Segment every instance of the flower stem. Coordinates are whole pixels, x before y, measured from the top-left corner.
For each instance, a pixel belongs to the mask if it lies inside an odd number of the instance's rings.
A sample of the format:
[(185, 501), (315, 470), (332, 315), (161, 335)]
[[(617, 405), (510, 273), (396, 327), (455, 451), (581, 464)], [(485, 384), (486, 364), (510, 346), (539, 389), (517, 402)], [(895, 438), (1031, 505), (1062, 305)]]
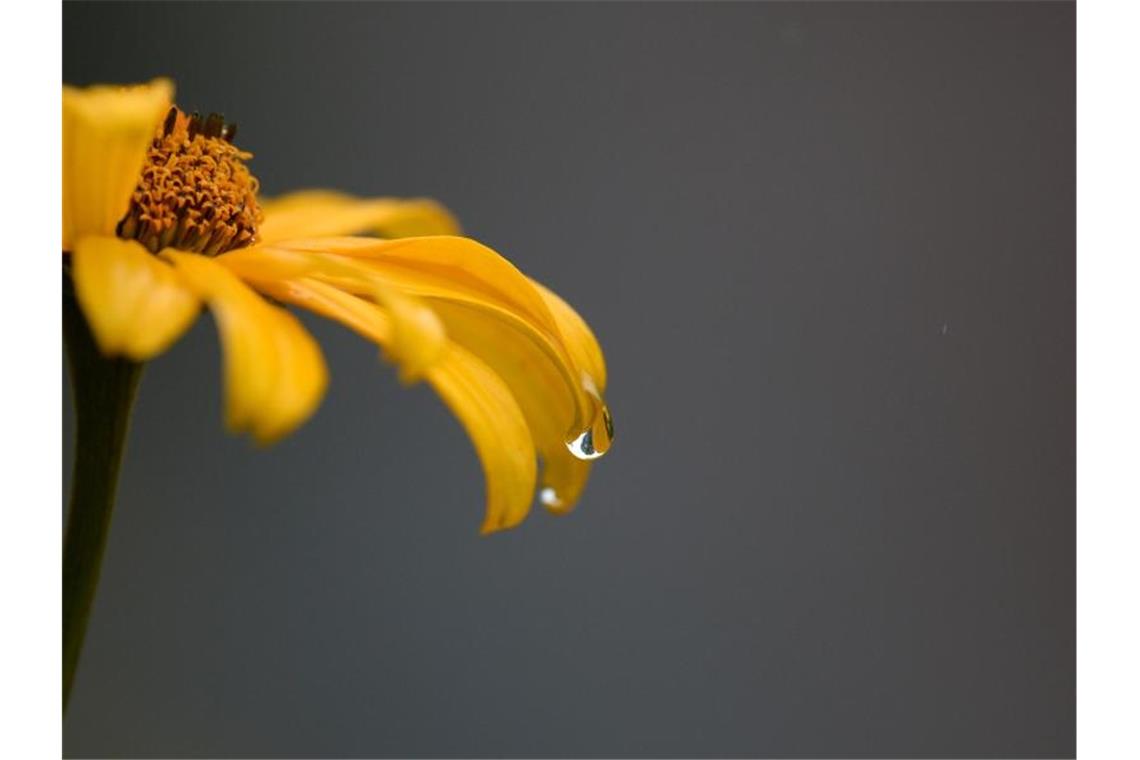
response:
[(75, 414), (75, 451), (70, 504), (63, 550), (62, 592), (63, 606), (63, 705), (66, 710), (99, 578), (102, 559), (110, 526), (119, 471), (129, 424), (130, 413), (143, 365), (126, 360), (103, 357), (99, 350), (73, 294), (69, 277), (65, 277), (63, 303), (64, 336), (70, 365)]

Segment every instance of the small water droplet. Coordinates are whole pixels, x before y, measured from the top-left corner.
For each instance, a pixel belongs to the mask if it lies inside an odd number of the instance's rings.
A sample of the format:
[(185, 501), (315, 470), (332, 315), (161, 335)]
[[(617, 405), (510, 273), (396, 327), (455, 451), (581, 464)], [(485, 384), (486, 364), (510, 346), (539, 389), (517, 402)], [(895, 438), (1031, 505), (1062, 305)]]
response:
[(563, 501), (558, 495), (554, 488), (548, 486), (541, 489), (540, 494), (540, 501), (544, 506), (557, 509), (563, 507)]
[(566, 443), (568, 450), (577, 458), (583, 460), (592, 460), (603, 456), (610, 448), (614, 435), (614, 425), (612, 416), (608, 408), (598, 395), (587, 387), (587, 393), (595, 400), (593, 420), (588, 427), (572, 440)]

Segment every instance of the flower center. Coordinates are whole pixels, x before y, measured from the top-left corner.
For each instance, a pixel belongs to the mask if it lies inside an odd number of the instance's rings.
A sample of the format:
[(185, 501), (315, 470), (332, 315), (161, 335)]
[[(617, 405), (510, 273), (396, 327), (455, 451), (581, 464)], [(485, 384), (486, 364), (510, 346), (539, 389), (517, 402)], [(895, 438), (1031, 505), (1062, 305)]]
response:
[(203, 119), (196, 113), (189, 116), (176, 108), (171, 108), (148, 150), (140, 180), (132, 196), (129, 210), (117, 227), (118, 237), (137, 240), (154, 253), (168, 247), (211, 256), (254, 243), (262, 214), (256, 199), (259, 185), (244, 163), (253, 156), (231, 144), (236, 132), (236, 124), (226, 124), (222, 116), (214, 113)]

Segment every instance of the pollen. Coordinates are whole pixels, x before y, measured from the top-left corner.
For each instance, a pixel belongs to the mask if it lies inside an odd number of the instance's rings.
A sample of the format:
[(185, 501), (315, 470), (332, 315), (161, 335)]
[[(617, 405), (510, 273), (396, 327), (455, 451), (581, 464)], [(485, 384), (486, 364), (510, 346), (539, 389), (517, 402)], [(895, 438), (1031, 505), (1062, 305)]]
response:
[(132, 196), (129, 209), (117, 228), (118, 237), (138, 240), (154, 254), (167, 247), (212, 256), (255, 243), (262, 214), (256, 199), (259, 184), (245, 164), (253, 156), (233, 145), (237, 125), (226, 123), (221, 115), (211, 114), (203, 120), (197, 113), (188, 115), (172, 107), (151, 142), (139, 182)]

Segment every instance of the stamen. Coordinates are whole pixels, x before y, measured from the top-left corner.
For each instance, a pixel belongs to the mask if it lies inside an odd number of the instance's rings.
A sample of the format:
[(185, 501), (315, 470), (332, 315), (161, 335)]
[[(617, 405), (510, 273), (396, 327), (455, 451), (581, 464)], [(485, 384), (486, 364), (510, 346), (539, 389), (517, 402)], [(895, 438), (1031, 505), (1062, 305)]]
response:
[(207, 117), (203, 134), (207, 137), (212, 138), (220, 137), (221, 131), (224, 125), (224, 119), (220, 114), (212, 113)]
[(120, 221), (117, 232), (120, 237), (138, 240), (155, 254), (165, 246), (212, 256), (255, 243), (262, 214), (257, 203), (258, 182), (245, 165), (252, 155), (232, 145), (237, 125), (226, 123), (222, 115), (213, 112), (203, 120), (198, 113), (188, 115), (173, 107), (157, 131), (126, 216)]
[(163, 131), (163, 136), (169, 136), (173, 130), (179, 112), (176, 107), (171, 107), (164, 122)]

